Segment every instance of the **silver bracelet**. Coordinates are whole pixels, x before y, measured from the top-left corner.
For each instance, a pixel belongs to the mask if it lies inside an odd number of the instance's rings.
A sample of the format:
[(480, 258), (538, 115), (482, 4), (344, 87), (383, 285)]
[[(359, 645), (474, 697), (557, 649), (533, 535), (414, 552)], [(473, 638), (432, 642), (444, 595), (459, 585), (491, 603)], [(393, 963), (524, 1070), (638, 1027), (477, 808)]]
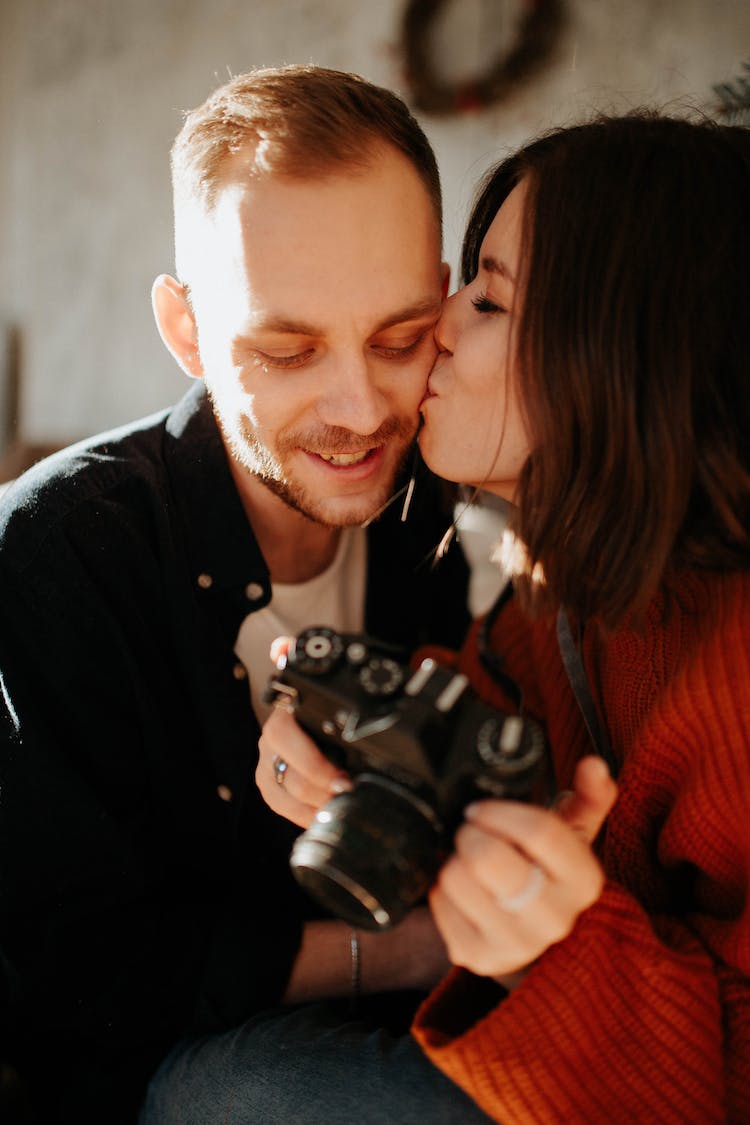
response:
[(361, 960), (359, 934), (356, 929), (350, 928), (351, 979), (351, 986), (350, 1009), (353, 1013), (357, 1009), (361, 993)]

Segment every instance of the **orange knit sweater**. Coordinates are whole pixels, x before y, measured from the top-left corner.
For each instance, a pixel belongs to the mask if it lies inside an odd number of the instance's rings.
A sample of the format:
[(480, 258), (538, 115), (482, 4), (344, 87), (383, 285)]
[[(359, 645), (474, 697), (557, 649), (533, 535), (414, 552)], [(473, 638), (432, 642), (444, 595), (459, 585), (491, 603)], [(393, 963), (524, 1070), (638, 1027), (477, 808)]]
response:
[[(428, 1056), (493, 1118), (504, 1123), (677, 1123), (750, 1122), (750, 639), (750, 575), (690, 574), (677, 583), (670, 615), (662, 621), (663, 596), (651, 607), (644, 630), (622, 630), (605, 639), (588, 629), (582, 650), (588, 678), (621, 767), (618, 799), (599, 850), (608, 880), (601, 898), (579, 918), (572, 934), (545, 952), (515, 991), (498, 1002), (497, 985), (456, 968), (419, 1010), (412, 1030)], [(569, 786), (574, 764), (591, 747), (557, 650), (554, 622), (530, 624), (511, 601), (493, 628), (493, 646), (505, 659), (508, 672), (523, 690), (525, 710), (545, 722), (560, 787)], [(457, 661), (486, 699), (502, 705), (502, 696), (478, 662), (475, 630)]]

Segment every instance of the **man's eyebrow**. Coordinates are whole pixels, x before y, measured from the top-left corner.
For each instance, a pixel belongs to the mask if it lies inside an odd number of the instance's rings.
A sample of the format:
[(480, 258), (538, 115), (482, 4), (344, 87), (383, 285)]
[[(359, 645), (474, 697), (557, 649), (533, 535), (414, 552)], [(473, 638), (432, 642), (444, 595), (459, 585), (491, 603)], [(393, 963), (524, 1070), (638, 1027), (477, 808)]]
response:
[[(259, 315), (251, 321), (249, 327), (251, 332), (264, 332), (312, 337), (319, 337), (326, 334), (322, 328), (311, 323), (283, 317)], [(374, 327), (373, 335), (395, 325), (429, 317), (437, 318), (441, 309), (441, 302), (439, 298), (431, 297), (395, 311)]]
[(252, 331), (260, 331), (292, 335), (316, 336), (320, 335), (320, 328), (310, 323), (291, 319), (285, 317), (260, 315), (251, 321), (249, 326)]
[(442, 305), (440, 298), (430, 297), (413, 305), (407, 306), (391, 314), (376, 326), (375, 333), (396, 325), (430, 317), (437, 317), (440, 313)]
[(487, 255), (481, 258), (480, 264), (481, 268), (490, 273), (497, 274), (504, 278), (514, 285), (516, 284), (516, 278), (505, 262), (490, 255)]

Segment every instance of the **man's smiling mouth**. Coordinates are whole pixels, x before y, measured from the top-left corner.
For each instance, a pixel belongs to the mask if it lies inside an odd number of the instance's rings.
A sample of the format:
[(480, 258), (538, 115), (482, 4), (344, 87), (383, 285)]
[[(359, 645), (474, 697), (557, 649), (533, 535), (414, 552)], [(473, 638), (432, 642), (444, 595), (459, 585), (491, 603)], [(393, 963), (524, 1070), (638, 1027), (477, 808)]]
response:
[(326, 454), (321, 452), (316, 455), (328, 463), (335, 466), (348, 466), (361, 463), (367, 459), (373, 451), (370, 449), (352, 453)]

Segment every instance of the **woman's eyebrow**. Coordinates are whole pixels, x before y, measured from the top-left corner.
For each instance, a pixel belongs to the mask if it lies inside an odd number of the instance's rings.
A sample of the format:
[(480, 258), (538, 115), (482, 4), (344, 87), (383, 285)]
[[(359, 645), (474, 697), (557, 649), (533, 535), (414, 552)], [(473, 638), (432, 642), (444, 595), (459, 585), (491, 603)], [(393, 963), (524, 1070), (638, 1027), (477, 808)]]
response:
[(490, 255), (486, 255), (481, 258), (480, 264), (481, 268), (490, 273), (500, 275), (514, 285), (516, 284), (516, 278), (505, 262)]

